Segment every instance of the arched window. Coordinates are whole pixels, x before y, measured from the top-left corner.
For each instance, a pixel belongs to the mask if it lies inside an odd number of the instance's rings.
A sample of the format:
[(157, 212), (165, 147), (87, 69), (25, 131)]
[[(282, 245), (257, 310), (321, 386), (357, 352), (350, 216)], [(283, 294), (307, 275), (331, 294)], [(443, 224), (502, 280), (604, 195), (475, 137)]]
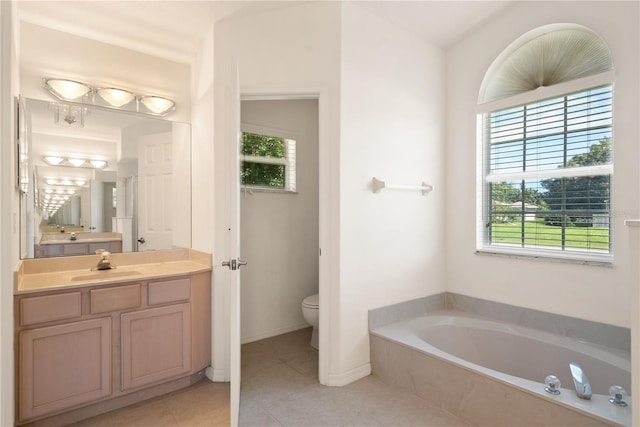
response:
[(564, 24), (541, 27), (524, 35), (502, 52), (488, 70), (479, 93), (478, 116), (478, 178), (480, 215), (477, 224), (477, 247), (479, 251), (610, 263), (612, 259), (611, 230), (611, 192), (613, 128), (613, 67), (608, 47), (598, 35), (581, 26)]

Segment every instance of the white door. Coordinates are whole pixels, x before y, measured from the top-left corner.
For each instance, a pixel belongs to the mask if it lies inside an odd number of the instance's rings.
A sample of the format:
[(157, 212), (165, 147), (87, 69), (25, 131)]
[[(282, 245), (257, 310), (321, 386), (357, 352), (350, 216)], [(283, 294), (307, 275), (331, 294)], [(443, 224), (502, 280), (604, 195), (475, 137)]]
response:
[(218, 98), (216, 105), (217, 110), (214, 155), (214, 169), (215, 173), (214, 190), (214, 222), (215, 226), (214, 243), (214, 277), (218, 298), (216, 306), (217, 310), (228, 329), (221, 332), (220, 336), (228, 334), (228, 341), (218, 339), (218, 361), (228, 357), (228, 364), (221, 363), (219, 367), (225, 369), (228, 365), (228, 375), (224, 375), (230, 383), (230, 426), (237, 426), (239, 417), (240, 393), (240, 272), (239, 264), (240, 258), (240, 180), (239, 172), (240, 100), (239, 82), (237, 63), (232, 59), (225, 75), (225, 80), (221, 87), (222, 96)]
[(167, 132), (139, 137), (138, 152), (138, 250), (142, 251), (172, 248), (172, 218), (173, 208), (170, 203), (172, 187), (172, 132)]

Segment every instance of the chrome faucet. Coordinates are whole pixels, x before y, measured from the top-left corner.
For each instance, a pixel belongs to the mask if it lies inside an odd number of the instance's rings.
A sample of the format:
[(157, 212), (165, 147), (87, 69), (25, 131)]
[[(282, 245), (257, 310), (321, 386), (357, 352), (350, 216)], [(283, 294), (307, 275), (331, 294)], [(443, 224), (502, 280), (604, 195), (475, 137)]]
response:
[(98, 262), (95, 268), (97, 270), (107, 270), (113, 268), (115, 268), (115, 266), (111, 264), (109, 257), (110, 253), (104, 249), (98, 249), (97, 251), (96, 249), (96, 254), (100, 257)]
[(591, 387), (588, 378), (582, 369), (577, 363), (571, 362), (570, 364), (570, 368), (576, 392), (577, 396), (582, 399), (589, 400), (591, 399), (592, 395)]

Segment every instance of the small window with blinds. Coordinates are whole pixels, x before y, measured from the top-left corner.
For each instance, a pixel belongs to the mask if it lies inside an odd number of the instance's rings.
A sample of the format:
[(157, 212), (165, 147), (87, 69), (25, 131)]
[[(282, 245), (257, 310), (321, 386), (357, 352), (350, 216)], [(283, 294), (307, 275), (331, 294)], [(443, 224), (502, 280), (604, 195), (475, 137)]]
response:
[(606, 261), (611, 261), (611, 177), (613, 172), (612, 155), (612, 87), (608, 85), (482, 114), (482, 142), (484, 157), (482, 161), (482, 216), (478, 241), (479, 250), (485, 250), (529, 255)]
[(241, 144), (241, 160), (240, 177), (242, 186), (246, 188), (278, 190), (292, 192), (296, 192), (296, 140), (261, 134), (243, 132)]

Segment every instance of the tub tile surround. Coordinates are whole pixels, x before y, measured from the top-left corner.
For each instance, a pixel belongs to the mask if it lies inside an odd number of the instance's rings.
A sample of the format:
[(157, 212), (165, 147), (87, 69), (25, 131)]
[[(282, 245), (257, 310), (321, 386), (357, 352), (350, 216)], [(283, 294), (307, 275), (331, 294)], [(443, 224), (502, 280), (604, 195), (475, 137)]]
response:
[(439, 359), (386, 340), (373, 335), (371, 339), (373, 375), (379, 378), (386, 383), (415, 395), (453, 415), (479, 426), (513, 426), (517, 425), (578, 427), (619, 425), (590, 417), (556, 404), (551, 404), (545, 400), (468, 370), (450, 364)]
[(409, 392), (450, 413), (478, 426), (515, 425), (584, 426), (626, 425), (620, 419), (615, 407), (606, 402), (606, 396), (594, 396), (594, 401), (577, 402), (586, 411), (593, 402), (606, 411), (610, 411), (605, 418), (580, 412), (564, 402), (573, 396), (565, 393), (551, 397), (542, 391), (538, 393), (516, 387), (466, 367), (453, 364), (436, 356), (376, 334), (375, 329), (425, 315), (436, 311), (453, 310), (531, 328), (536, 328), (629, 352), (630, 332), (623, 328), (503, 304), (450, 293), (444, 293), (369, 311), (370, 346), (372, 373), (386, 383)]
[(369, 311), (369, 331), (373, 330), (386, 325), (424, 315), (434, 311), (443, 309), (460, 311), (490, 319), (509, 323), (573, 338), (585, 342), (630, 352), (631, 334), (630, 329), (561, 315), (462, 295), (447, 292), (435, 295), (375, 309)]
[[(61, 290), (89, 284), (111, 284), (136, 280), (156, 279), (201, 272), (211, 270), (212, 263), (210, 254), (190, 249), (174, 249), (170, 250), (111, 254), (110, 259), (116, 269), (101, 271), (90, 271), (98, 262), (98, 255), (79, 256), (56, 258), (27, 259), (22, 261), (14, 274), (14, 294), (19, 294), (49, 290)], [(80, 281), (75, 278), (88, 276)]]

